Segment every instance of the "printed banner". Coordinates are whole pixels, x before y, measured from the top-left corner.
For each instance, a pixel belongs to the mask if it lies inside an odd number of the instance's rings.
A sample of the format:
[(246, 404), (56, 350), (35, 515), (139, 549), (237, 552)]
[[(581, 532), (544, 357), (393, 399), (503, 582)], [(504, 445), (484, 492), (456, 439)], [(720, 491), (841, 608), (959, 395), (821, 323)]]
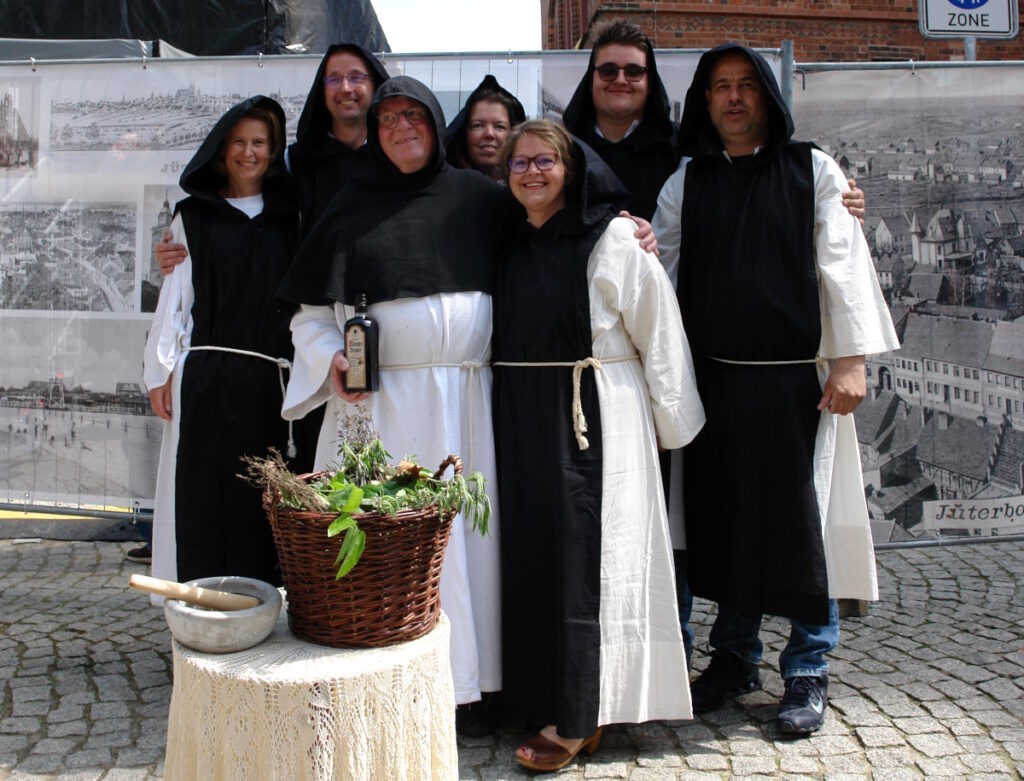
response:
[[(959, 535), (1020, 529), (1020, 521), (992, 512), (981, 525), (979, 511), (961, 518), (954, 507), (995, 507), (1024, 493), (1024, 318), (1024, 140), (1019, 123), (1024, 103), (1024, 69), (1018, 66), (955, 67), (936, 69), (849, 70), (799, 74), (793, 92), (798, 137), (817, 141), (866, 191), (869, 207), (865, 227), (878, 275), (902, 343), (900, 351), (868, 358), (868, 395), (855, 414), (875, 543), (909, 541), (944, 534)], [(932, 523), (940, 513), (948, 523)]]

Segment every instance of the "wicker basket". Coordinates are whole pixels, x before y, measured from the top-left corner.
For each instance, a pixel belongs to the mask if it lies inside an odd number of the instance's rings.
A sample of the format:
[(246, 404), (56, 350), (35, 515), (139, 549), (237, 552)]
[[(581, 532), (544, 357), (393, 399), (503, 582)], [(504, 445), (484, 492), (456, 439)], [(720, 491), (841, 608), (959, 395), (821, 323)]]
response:
[[(278, 506), (280, 494), (266, 490), (262, 500), (272, 528), (288, 598), (288, 619), (291, 632), (300, 638), (331, 647), (378, 647), (415, 639), (429, 632), (435, 626), (440, 610), (440, 573), (454, 515), (451, 511), (441, 518), (436, 505), (421, 511), (406, 510), (389, 517), (374, 512), (355, 516), (366, 537), (365, 548), (357, 565), (343, 578), (335, 580), (339, 538), (328, 538), (326, 531), (338, 513), (301, 511)], [(448, 466), (453, 466), (456, 476), (462, 472), (462, 461), (451, 454), (433, 476), (439, 480)], [(311, 480), (320, 475), (307, 475), (304, 479)]]

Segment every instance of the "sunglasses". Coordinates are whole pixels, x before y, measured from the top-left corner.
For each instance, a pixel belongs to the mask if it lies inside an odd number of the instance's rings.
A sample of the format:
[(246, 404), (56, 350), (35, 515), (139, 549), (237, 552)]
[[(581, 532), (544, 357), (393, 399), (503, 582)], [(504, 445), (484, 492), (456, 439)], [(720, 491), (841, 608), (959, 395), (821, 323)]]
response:
[(403, 111), (393, 112), (381, 112), (377, 116), (379, 126), (388, 129), (397, 126), (400, 117), (404, 117), (410, 125), (424, 124), (427, 120), (427, 111), (423, 108), (414, 107)]
[(513, 156), (508, 159), (507, 166), (510, 172), (517, 174), (522, 174), (527, 172), (531, 163), (535, 166), (537, 170), (543, 172), (551, 170), (558, 161), (559, 157), (556, 153), (543, 153), (532, 157), (522, 156)]
[(637, 82), (641, 80), (647, 72), (647, 67), (631, 64), (620, 66), (614, 63), (605, 63), (596, 67), (595, 71), (603, 82), (613, 82), (616, 78), (621, 70), (624, 74), (626, 81), (631, 82)]
[(346, 75), (334, 74), (329, 74), (323, 78), (323, 83), (327, 86), (334, 88), (342, 85), (347, 80), (350, 85), (355, 86), (359, 86), (367, 82), (370, 78), (368, 74), (361, 72), (355, 71)]

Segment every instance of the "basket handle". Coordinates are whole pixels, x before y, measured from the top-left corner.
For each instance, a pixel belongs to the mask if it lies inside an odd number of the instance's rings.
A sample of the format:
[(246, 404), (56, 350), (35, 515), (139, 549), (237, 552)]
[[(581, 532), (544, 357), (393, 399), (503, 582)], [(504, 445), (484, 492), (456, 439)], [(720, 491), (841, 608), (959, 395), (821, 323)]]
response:
[(461, 474), (463, 470), (463, 463), (460, 457), (454, 454), (449, 454), (441, 463), (438, 469), (432, 477), (436, 482), (441, 480), (448, 466), (454, 466), (454, 474), (457, 476)]

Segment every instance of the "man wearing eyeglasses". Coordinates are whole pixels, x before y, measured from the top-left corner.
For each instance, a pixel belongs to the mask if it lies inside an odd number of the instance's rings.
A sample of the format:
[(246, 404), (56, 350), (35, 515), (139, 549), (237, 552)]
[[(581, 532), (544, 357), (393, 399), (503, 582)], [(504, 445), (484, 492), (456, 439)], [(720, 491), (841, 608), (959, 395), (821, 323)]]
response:
[(358, 45), (343, 43), (330, 46), (319, 67), (298, 123), (296, 141), (288, 148), (287, 161), (301, 196), (303, 236), (308, 232), (333, 196), (350, 177), (355, 167), (362, 164), (362, 150), (367, 136), (367, 113), (376, 89), (390, 76), (376, 57)]

